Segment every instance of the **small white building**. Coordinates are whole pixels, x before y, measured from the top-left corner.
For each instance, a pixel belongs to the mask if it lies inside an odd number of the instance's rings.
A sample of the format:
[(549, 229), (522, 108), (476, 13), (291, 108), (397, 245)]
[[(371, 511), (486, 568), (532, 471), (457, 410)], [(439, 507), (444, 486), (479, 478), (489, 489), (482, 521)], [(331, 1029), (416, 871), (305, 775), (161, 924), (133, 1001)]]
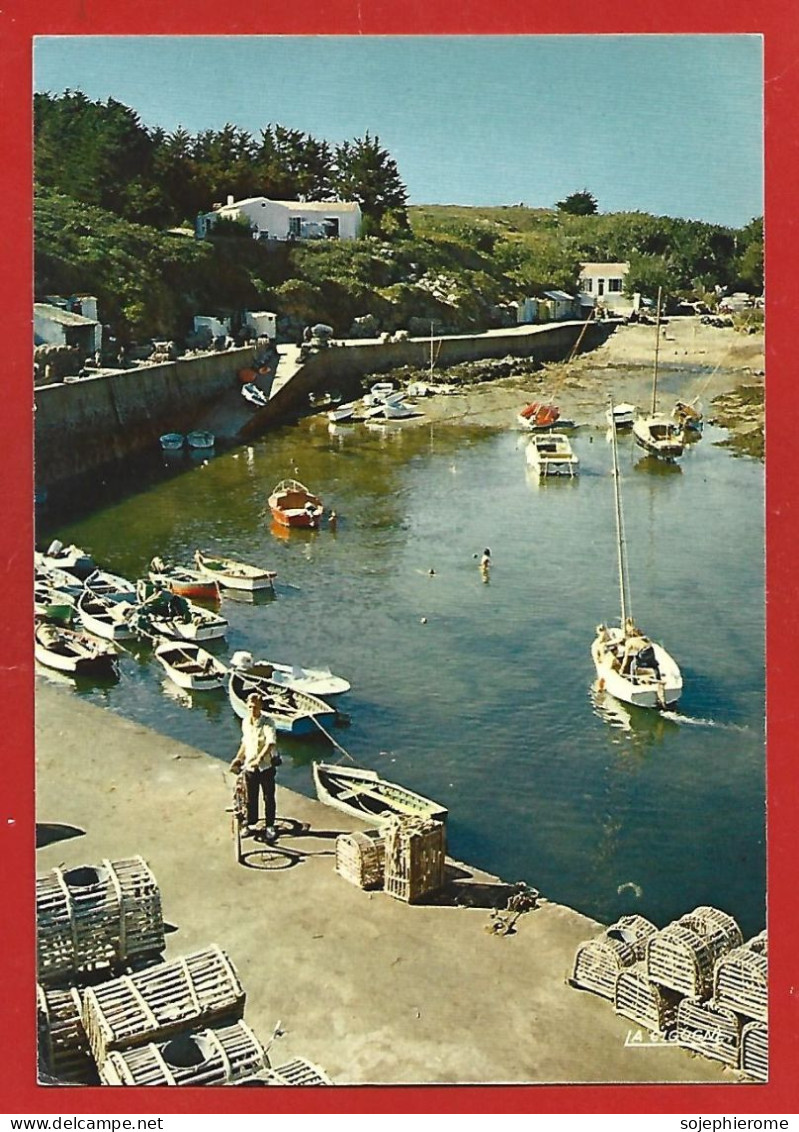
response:
[(339, 201), (308, 202), (271, 200), (265, 197), (254, 197), (236, 201), (230, 195), (226, 204), (215, 208), (209, 213), (197, 215), (196, 236), (203, 239), (219, 218), (248, 221), (255, 239), (287, 241), (294, 239), (356, 239), (361, 229), (361, 211), (358, 203)]
[(560, 290), (553, 290), (549, 291), (545, 291), (543, 296), (546, 301), (554, 321), (565, 320), (575, 317), (575, 298), (567, 293)]
[(84, 357), (89, 357), (101, 349), (102, 339), (102, 327), (97, 318), (97, 302), (95, 298), (87, 296), (72, 300), (56, 299), (50, 302), (34, 303), (34, 346), (52, 345), (73, 347), (79, 349)]
[(630, 262), (582, 262), (578, 285), (580, 305), (585, 308), (592, 308), (599, 304), (607, 310), (627, 314), (633, 307), (632, 297), (625, 294), (626, 282), (630, 269)]

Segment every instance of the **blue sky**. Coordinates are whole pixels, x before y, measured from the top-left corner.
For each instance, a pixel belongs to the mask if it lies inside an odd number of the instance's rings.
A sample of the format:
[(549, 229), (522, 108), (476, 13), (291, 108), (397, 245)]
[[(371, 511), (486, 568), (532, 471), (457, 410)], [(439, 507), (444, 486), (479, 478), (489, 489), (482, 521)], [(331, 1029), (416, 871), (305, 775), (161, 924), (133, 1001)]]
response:
[(145, 125), (196, 132), (231, 122), (256, 134), (268, 122), (299, 129), (333, 143), (372, 133), (396, 160), (412, 203), (511, 204), (550, 206), (569, 193), (586, 187), (597, 197), (601, 211), (636, 210), (739, 226), (763, 212), (762, 38), (742, 35), (666, 36), (351, 37), (40, 37), (35, 40), (34, 67), (36, 90), (82, 89), (92, 99), (114, 98), (135, 109)]

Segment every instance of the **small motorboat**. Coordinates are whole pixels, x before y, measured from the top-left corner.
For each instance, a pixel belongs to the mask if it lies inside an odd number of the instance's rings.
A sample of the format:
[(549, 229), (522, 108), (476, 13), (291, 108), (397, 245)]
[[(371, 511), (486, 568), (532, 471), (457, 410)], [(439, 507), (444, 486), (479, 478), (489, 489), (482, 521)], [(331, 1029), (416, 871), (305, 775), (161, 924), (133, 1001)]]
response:
[(243, 385), (241, 389), (241, 393), (245, 400), (249, 403), (259, 408), (267, 405), (269, 400), (265, 392), (258, 387), (255, 383), (250, 382)]
[(243, 719), (247, 713), (247, 698), (255, 692), (262, 698), (262, 713), (268, 717), (278, 732), (294, 735), (325, 735), (319, 727), (326, 729), (336, 722), (337, 711), (316, 696), (294, 690), (277, 683), (271, 678), (272, 666), (268, 664), (262, 667), (255, 664), (245, 670), (231, 668), (228, 680), (228, 696), (232, 707), (237, 716)]
[(255, 661), (249, 652), (240, 651), (233, 654), (230, 667), (245, 673), (252, 671), (265, 675), (275, 683), (293, 690), (307, 693), (325, 700), (343, 694), (350, 690), (351, 684), (346, 680), (333, 674), (329, 668), (308, 668), (292, 665), (282, 664), (268, 660)]
[(36, 660), (44, 666), (73, 676), (94, 675), (118, 676), (117, 656), (111, 647), (87, 637), (83, 633), (49, 624), (37, 624), (34, 631), (34, 651)]
[(366, 819), (379, 825), (384, 823), (393, 816), (412, 816), (446, 822), (447, 810), (437, 803), (402, 786), (382, 779), (375, 771), (361, 768), (314, 762), (312, 769), (317, 796), (321, 802), (332, 806), (351, 816)]
[(224, 638), (228, 627), (228, 621), (219, 615), (195, 605), (182, 596), (155, 587), (149, 582), (140, 582), (138, 589), (139, 603), (132, 614), (131, 623), (139, 635), (149, 638), (160, 636), (169, 639), (204, 641)]
[(212, 449), (215, 444), (215, 434), (211, 431), (197, 430), (187, 433), (186, 440), (189, 448), (195, 450), (205, 450)]
[(368, 407), (373, 407), (381, 403), (400, 392), (396, 388), (392, 382), (377, 382), (371, 386), (368, 393), (363, 396), (363, 404)]
[(197, 549), (194, 558), (200, 576), (213, 581), (216, 586), (250, 592), (274, 587), (276, 572), (225, 557), (209, 555)]
[(169, 677), (178, 687), (192, 691), (214, 690), (223, 688), (227, 673), (226, 667), (214, 656), (196, 644), (187, 641), (181, 642), (166, 641), (158, 645), (153, 653)]
[(544, 430), (553, 428), (559, 423), (560, 411), (558, 407), (552, 403), (532, 402), (519, 412), (517, 418), (518, 422), (523, 428), (531, 430)]
[(622, 430), (632, 428), (636, 414), (636, 407), (629, 403), (619, 403), (614, 405), (606, 410), (606, 418), (608, 425), (615, 424), (616, 430)]
[(182, 450), (185, 442), (185, 436), (181, 433), (172, 432), (161, 435), (159, 439), (162, 450), (174, 452)]
[(324, 509), (320, 498), (309, 491), (303, 484), (293, 479), (284, 479), (278, 483), (269, 497), (268, 504), (275, 522), (284, 527), (319, 529)]
[(563, 434), (548, 432), (533, 437), (529, 440), (526, 450), (526, 461), (541, 477), (556, 475), (573, 477), (577, 472), (580, 460), (574, 453), (567, 437)]
[(34, 559), (35, 566), (46, 571), (58, 569), (83, 580), (97, 568), (91, 555), (75, 545), (64, 546), (59, 540), (54, 540), (45, 552), (35, 552)]
[(81, 623), (85, 630), (95, 636), (112, 641), (128, 639), (136, 635), (130, 620), (136, 605), (124, 600), (115, 600), (87, 589), (77, 598), (76, 609)]
[(221, 596), (217, 582), (199, 571), (164, 562), (160, 557), (155, 557), (151, 560), (148, 573), (149, 579), (158, 589), (165, 590), (183, 597), (209, 601), (219, 601)]

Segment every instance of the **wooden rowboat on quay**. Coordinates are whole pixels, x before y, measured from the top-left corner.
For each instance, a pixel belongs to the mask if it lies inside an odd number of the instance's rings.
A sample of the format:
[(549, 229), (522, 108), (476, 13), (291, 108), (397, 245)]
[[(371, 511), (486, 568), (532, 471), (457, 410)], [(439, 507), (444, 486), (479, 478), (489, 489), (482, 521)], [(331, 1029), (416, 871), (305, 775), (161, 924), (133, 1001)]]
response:
[(349, 815), (383, 824), (392, 816), (414, 816), (445, 822), (448, 810), (437, 803), (402, 786), (383, 779), (374, 771), (362, 768), (314, 762), (312, 768), (315, 787), (319, 800), (340, 810)]

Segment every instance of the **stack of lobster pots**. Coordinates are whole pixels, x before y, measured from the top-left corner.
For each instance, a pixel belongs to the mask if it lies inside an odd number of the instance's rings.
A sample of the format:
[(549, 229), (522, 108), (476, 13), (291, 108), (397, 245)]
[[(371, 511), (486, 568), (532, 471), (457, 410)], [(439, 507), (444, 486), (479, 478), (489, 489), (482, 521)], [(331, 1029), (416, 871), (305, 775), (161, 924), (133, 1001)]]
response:
[(582, 944), (577, 950), (570, 980), (571, 984), (611, 1000), (617, 1013), (649, 1031), (759, 1080), (768, 1079), (767, 986), (767, 945), (765, 932), (746, 943), (734, 918), (715, 908), (702, 905), (659, 931), (640, 917), (624, 917), (594, 939)]
[(151, 871), (141, 856), (64, 870), (58, 867), (36, 878), (37, 962), (38, 968), (37, 1011), (40, 1067), (44, 1077), (76, 1083), (97, 1083), (97, 1069), (83, 1025), (82, 997), (85, 986), (125, 974), (136, 967), (159, 961), (165, 942), (159, 888)]

